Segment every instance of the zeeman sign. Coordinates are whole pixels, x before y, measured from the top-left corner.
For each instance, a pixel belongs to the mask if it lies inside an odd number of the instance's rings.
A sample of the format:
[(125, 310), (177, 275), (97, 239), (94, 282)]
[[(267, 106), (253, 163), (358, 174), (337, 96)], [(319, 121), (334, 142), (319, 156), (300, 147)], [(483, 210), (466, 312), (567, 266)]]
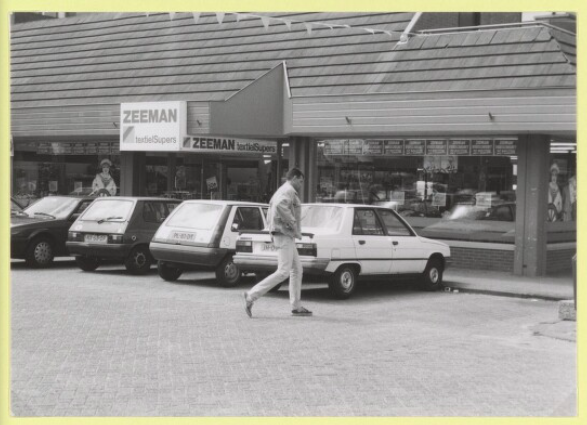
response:
[(127, 103), (121, 104), (120, 127), (120, 151), (152, 151), (214, 153), (262, 154), (277, 154), (277, 143), (273, 141), (234, 138), (221, 136), (187, 136), (187, 106), (185, 100), (175, 102), (159, 102)]
[(185, 101), (177, 101), (175, 102), (160, 102), (126, 103), (121, 104), (120, 127), (120, 151), (178, 151), (187, 132), (187, 106)]

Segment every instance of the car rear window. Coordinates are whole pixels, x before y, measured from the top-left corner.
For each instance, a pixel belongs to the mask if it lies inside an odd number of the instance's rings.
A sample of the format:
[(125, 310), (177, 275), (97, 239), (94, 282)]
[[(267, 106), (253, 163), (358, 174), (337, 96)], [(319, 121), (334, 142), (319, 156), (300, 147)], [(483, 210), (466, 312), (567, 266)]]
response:
[(96, 200), (85, 210), (80, 219), (84, 221), (96, 221), (100, 220), (123, 221), (128, 220), (133, 209), (134, 202), (128, 200), (109, 199), (105, 200)]
[(176, 227), (183, 227), (201, 230), (212, 230), (218, 221), (224, 206), (222, 205), (207, 204), (203, 203), (183, 203), (176, 208), (173, 214), (166, 223), (167, 226)]
[(302, 206), (302, 219), (301, 226), (307, 228), (320, 228), (334, 230), (338, 229), (341, 223), (343, 212), (343, 208), (339, 207), (311, 205), (311, 206)]

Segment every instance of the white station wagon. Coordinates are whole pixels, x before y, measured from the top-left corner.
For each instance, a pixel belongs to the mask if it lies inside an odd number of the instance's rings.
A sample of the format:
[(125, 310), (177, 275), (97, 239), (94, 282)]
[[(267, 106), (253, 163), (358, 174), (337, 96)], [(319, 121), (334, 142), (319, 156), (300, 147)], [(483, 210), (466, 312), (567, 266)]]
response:
[[(302, 209), (302, 228), (303, 238), (296, 241), (304, 271), (304, 276), (317, 276), (327, 281), (331, 290), (336, 297), (342, 299), (350, 297), (355, 289), (358, 277), (391, 277), (399, 275), (408, 275), (417, 276), (421, 288), (425, 290), (436, 290), (442, 286), (443, 273), (450, 260), (450, 247), (444, 243), (418, 236), (408, 223), (392, 209), (376, 206), (344, 204), (303, 204)], [(270, 234), (266, 231), (242, 232), (236, 243), (235, 264), (244, 272), (253, 272), (259, 275), (275, 272), (277, 265), (277, 252), (271, 241)]]

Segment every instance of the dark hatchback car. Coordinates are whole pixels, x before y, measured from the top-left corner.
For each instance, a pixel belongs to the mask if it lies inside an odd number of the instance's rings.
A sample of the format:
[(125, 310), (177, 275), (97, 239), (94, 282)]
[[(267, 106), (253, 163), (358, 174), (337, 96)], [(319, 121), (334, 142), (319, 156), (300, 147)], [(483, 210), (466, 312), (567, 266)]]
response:
[(93, 271), (99, 266), (102, 260), (118, 260), (124, 263), (127, 270), (134, 274), (143, 274), (148, 272), (154, 260), (149, 250), (149, 242), (161, 224), (175, 207), (180, 204), (182, 200), (150, 197), (116, 197), (99, 197), (71, 226), (66, 244), (70, 254), (75, 256), (77, 265), (84, 271)]
[(11, 216), (11, 259), (25, 259), (27, 264), (34, 267), (48, 267), (52, 265), (55, 256), (69, 255), (66, 246), (68, 230), (79, 214), (87, 208), (96, 198), (92, 197), (50, 196), (41, 199), (17, 214)]

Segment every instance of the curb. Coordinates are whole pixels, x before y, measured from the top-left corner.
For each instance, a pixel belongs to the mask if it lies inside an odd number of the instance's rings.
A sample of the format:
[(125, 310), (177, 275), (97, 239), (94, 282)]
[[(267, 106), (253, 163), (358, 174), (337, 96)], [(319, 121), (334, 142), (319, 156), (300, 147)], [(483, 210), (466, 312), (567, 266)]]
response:
[(556, 296), (552, 295), (537, 294), (517, 293), (496, 290), (480, 289), (471, 288), (453, 287), (446, 286), (444, 289), (447, 292), (454, 292), (455, 289), (460, 292), (467, 293), (472, 293), (489, 295), (507, 297), (513, 298), (532, 299), (538, 299), (548, 301), (559, 301), (566, 300), (567, 297)]

